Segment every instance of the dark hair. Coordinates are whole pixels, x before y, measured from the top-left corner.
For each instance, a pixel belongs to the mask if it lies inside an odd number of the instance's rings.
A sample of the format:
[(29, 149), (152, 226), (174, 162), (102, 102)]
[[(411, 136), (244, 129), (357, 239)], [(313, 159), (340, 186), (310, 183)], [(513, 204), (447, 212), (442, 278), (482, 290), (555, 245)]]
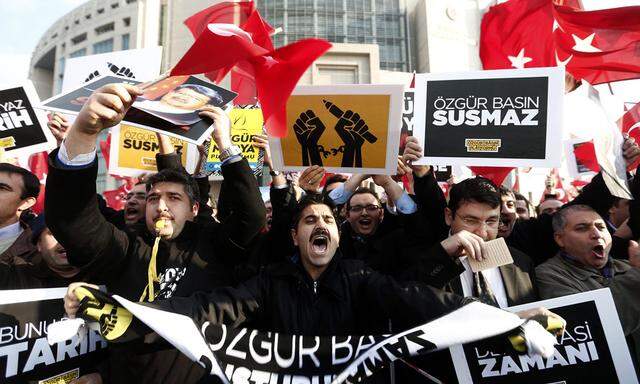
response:
[(215, 90), (201, 85), (195, 84), (184, 84), (176, 87), (175, 91), (182, 89), (190, 89), (196, 92), (208, 97), (217, 104), (222, 104), (223, 100), (219, 93)]
[(501, 196), (499, 191), (495, 184), (488, 179), (481, 177), (477, 177), (464, 180), (452, 186), (449, 192), (449, 198), (448, 207), (454, 214), (463, 202), (475, 202), (488, 205), (492, 208), (500, 207), (501, 203)]
[(515, 192), (512, 190), (503, 186), (501, 186), (500, 185), (499, 190), (501, 196), (505, 196), (512, 195), (514, 198), (515, 200)]
[(171, 169), (165, 169), (149, 177), (146, 182), (146, 189), (147, 194), (155, 184), (163, 182), (169, 182), (181, 184), (183, 185), (186, 193), (192, 205), (200, 199), (198, 186), (194, 178), (182, 171)]
[(373, 196), (381, 207), (382, 205), (381, 201), (380, 199), (376, 192), (372, 189), (367, 187), (358, 187), (352, 195), (348, 200), (347, 199), (346, 206), (348, 211), (351, 207), (351, 200), (352, 200), (354, 196), (361, 194), (369, 194)]
[(341, 174), (333, 174), (325, 180), (325, 183), (322, 192), (325, 193), (328, 186), (335, 183), (342, 183), (346, 182), (348, 178), (345, 176)]
[(23, 181), (23, 188), (20, 197), (23, 200), (31, 197), (36, 198), (38, 197), (40, 190), (40, 182), (36, 176), (28, 170), (8, 163), (0, 163), (0, 172), (11, 174), (16, 174), (21, 176)]
[(311, 193), (302, 197), (298, 203), (292, 219), (292, 228), (296, 229), (300, 220), (302, 219), (302, 214), (305, 209), (310, 206), (315, 205), (323, 205), (328, 206), (335, 218), (336, 214), (335, 211), (336, 207), (332, 199), (324, 195), (315, 193)]
[(589, 206), (581, 204), (576, 204), (574, 205), (569, 205), (562, 208), (553, 215), (552, 220), (552, 226), (554, 233), (561, 232), (566, 225), (570, 213), (577, 212), (592, 212), (598, 214), (594, 209)]

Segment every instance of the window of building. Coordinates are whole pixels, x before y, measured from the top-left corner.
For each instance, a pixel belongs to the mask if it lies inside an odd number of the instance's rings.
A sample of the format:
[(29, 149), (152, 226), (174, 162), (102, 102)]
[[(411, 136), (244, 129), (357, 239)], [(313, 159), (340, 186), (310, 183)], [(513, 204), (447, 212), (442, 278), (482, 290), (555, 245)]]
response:
[(86, 40), (87, 38), (87, 33), (83, 33), (83, 34), (78, 35), (71, 39), (71, 42), (75, 45), (80, 43)]
[(79, 25), (80, 21), (79, 20), (75, 20), (74, 23), (75, 25)]
[(113, 50), (113, 38), (112, 38), (93, 44), (93, 53), (96, 54), (112, 52)]
[(111, 8), (114, 9), (118, 8), (119, 7), (119, 3), (113, 3), (112, 5), (111, 3)]
[(122, 50), (126, 50), (130, 49), (130, 36), (129, 34), (125, 34), (123, 35), (122, 36)]
[(137, 2), (137, 0), (126, 0), (126, 3), (129, 4)]
[(87, 14), (86, 16), (85, 14), (85, 19), (88, 20), (89, 20), (93, 17), (92, 16), (91, 14)]
[(69, 58), (81, 57), (86, 55), (86, 48), (82, 48), (82, 49), (77, 50), (69, 54)]
[(97, 9), (97, 14), (103, 14), (104, 12), (104, 8), (99, 8), (101, 9)]
[(359, 84), (358, 73), (358, 67), (345, 65), (341, 66), (327, 65), (318, 65), (319, 83), (324, 85), (337, 84)]
[(131, 18), (129, 17), (125, 18), (124, 17), (123, 22), (125, 27), (129, 27), (131, 23)]
[(58, 73), (60, 74), (61, 77), (64, 73), (65, 65), (65, 57), (60, 57), (58, 65), (59, 69)]
[(96, 34), (100, 35), (101, 34), (113, 31), (115, 28), (114, 22), (113, 22), (106, 24), (96, 28), (95, 29)]

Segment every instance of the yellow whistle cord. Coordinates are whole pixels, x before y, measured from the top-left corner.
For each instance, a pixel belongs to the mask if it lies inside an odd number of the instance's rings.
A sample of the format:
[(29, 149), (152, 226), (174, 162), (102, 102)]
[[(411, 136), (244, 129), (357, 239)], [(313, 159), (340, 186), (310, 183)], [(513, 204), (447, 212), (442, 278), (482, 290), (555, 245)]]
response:
[[(159, 234), (155, 239), (152, 251), (151, 257), (148, 268), (148, 283), (139, 300), (140, 302), (144, 301), (148, 293), (148, 301), (153, 302), (155, 298), (155, 288), (154, 284), (160, 281), (157, 275), (157, 256), (160, 240), (161, 238)], [(164, 220), (159, 220), (156, 224), (156, 229), (159, 231), (164, 228)]]

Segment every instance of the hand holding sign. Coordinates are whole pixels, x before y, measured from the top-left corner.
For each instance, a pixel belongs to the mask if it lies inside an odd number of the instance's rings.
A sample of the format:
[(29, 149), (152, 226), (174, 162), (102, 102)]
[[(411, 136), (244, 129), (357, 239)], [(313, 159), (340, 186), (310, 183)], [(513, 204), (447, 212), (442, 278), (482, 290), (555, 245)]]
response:
[(302, 162), (304, 166), (315, 165), (322, 166), (322, 160), (319, 153), (317, 144), (319, 140), (326, 128), (323, 122), (317, 117), (313, 111), (308, 110), (305, 112), (301, 113), (299, 117), (294, 124), (294, 130), (298, 141), (302, 148)]
[(123, 118), (129, 108), (133, 103), (136, 97), (143, 93), (138, 87), (122, 83), (120, 84), (109, 84), (102, 87), (95, 91), (89, 98), (82, 108), (73, 126), (77, 130), (85, 134), (92, 135), (96, 135), (104, 129), (117, 125)]

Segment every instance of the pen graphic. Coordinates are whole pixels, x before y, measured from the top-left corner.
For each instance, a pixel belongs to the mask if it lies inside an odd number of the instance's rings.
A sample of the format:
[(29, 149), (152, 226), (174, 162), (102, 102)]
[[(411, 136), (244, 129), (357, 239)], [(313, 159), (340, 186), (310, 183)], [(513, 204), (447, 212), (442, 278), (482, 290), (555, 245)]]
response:
[[(339, 119), (343, 117), (344, 113), (341, 109), (331, 102), (327, 100), (323, 99), (323, 102), (328, 111), (332, 114)], [(371, 132), (367, 131), (366, 132), (362, 134), (362, 136), (366, 141), (370, 143), (374, 143), (377, 141), (377, 137), (372, 134)]]

